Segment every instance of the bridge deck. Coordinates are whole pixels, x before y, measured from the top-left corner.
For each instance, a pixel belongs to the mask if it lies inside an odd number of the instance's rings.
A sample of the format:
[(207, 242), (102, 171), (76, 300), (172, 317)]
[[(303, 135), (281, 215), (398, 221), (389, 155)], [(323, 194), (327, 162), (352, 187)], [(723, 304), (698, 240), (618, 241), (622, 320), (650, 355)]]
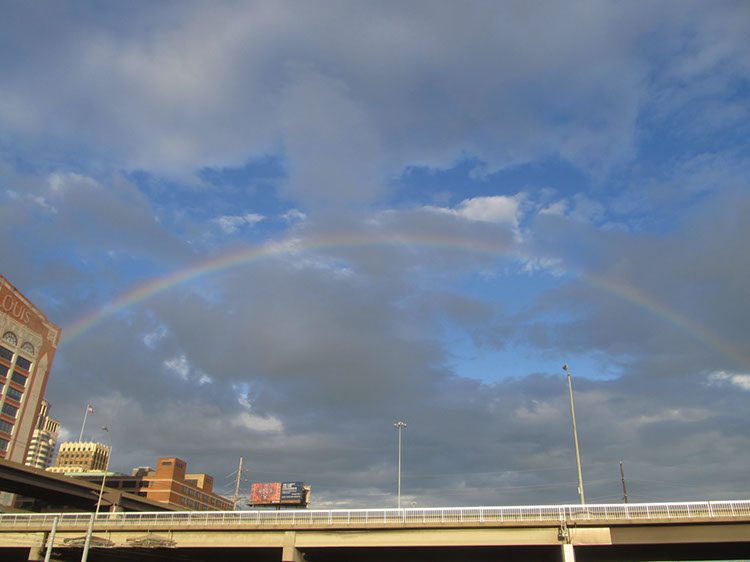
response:
[[(98, 561), (114, 562), (124, 559), (171, 559), (173, 555), (188, 560), (240, 560), (299, 561), (303, 552), (310, 562), (371, 561), (387, 558), (393, 562), (420, 560), (489, 560), (508, 555), (514, 559), (556, 561), (571, 561), (580, 555), (583, 562), (615, 559), (652, 560), (655, 552), (669, 552), (666, 559), (699, 560), (737, 558), (737, 553), (750, 550), (750, 500), (736, 501), (679, 503), (550, 506), (442, 508), (367, 510), (307, 510), (281, 511), (100, 513), (96, 518), (91, 539)], [(0, 514), (0, 558), (4, 560), (27, 560), (25, 552), (38, 557), (46, 545), (70, 558), (83, 545), (92, 513), (68, 513), (64, 514)]]
[[(557, 527), (564, 523), (571, 526), (580, 526), (676, 523), (682, 521), (691, 523), (750, 520), (750, 500), (732, 501), (637, 504), (608, 504), (545, 506), (434, 508), (343, 510), (290, 510), (278, 511), (264, 510), (225, 512), (164, 512), (100, 513), (95, 520), (95, 529), (132, 529), (265, 528), (306, 529), (408, 527), (516, 526)], [(57, 517), (59, 529), (86, 528), (91, 518), (91, 513), (67, 513), (63, 514), (0, 514), (0, 531), (13, 529), (49, 530)]]

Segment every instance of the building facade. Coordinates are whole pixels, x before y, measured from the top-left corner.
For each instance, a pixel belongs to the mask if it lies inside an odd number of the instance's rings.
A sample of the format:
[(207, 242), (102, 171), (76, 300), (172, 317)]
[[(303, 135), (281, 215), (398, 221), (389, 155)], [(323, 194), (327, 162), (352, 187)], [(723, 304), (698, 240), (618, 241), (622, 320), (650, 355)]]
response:
[(60, 422), (50, 417), (49, 416), (49, 403), (43, 399), (37, 422), (36, 428), (33, 433), (31, 441), (25, 462), (27, 466), (43, 469), (51, 467), (60, 427)]
[(7, 280), (0, 274), (0, 458), (23, 463), (32, 440), (50, 370), (60, 336), (60, 329), (56, 326)]
[[(134, 469), (131, 476), (108, 473), (105, 486), (120, 489), (126, 492), (134, 493), (182, 510), (197, 511), (225, 511), (234, 509), (232, 501), (213, 492), (213, 478), (206, 474), (186, 474), (186, 462), (174, 457), (158, 459), (156, 471), (146, 466)], [(100, 483), (102, 479), (102, 474), (86, 473), (73, 473), (69, 475), (89, 481)]]
[(87, 472), (92, 471), (104, 472), (107, 466), (110, 450), (106, 445), (100, 443), (75, 441), (77, 442), (66, 442), (61, 444), (55, 464), (56, 466), (46, 469), (51, 472), (62, 473)]

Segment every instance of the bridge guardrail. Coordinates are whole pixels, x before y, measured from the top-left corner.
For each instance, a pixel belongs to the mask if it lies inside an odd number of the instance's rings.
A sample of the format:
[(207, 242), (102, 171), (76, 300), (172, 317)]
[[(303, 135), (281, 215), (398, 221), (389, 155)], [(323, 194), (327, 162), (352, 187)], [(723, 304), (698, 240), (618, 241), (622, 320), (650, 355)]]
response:
[[(372, 526), (401, 524), (460, 523), (515, 523), (581, 521), (589, 520), (608, 521), (665, 519), (723, 518), (750, 515), (750, 500), (635, 504), (602, 504), (547, 506), (472, 507), (333, 510), (294, 510), (274, 511), (268, 510), (213, 512), (133, 512), (99, 513), (96, 519), (96, 527), (111, 525), (120, 528), (126, 527), (173, 528), (196, 526), (249, 527), (278, 526)], [(60, 514), (0, 514), (0, 529), (35, 528), (51, 528), (55, 518), (59, 517), (59, 527), (82, 527), (88, 525), (92, 513), (64, 513)]]

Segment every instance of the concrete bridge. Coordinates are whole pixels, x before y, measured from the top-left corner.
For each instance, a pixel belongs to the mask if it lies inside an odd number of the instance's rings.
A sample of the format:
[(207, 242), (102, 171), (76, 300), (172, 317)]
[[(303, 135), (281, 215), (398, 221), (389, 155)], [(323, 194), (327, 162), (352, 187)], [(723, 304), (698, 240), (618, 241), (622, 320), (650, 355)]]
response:
[[(95, 519), (89, 561), (137, 560), (193, 560), (310, 562), (431, 560), (436, 562), (497, 560), (578, 562), (628, 560), (707, 560), (750, 559), (750, 500), (712, 502), (547, 506), (438, 508), (371, 510), (293, 510), (285, 511), (100, 513)], [(52, 548), (52, 560), (80, 560), (82, 545), (93, 514), (88, 513), (66, 514), (0, 514), (0, 561), (43, 560), (46, 548)]]
[[(0, 459), (0, 490), (33, 499), (36, 508), (31, 511), (94, 511), (102, 488), (97, 484), (9, 461)], [(102, 510), (123, 511), (168, 511), (176, 509), (171, 506), (111, 487), (104, 487), (101, 499)]]

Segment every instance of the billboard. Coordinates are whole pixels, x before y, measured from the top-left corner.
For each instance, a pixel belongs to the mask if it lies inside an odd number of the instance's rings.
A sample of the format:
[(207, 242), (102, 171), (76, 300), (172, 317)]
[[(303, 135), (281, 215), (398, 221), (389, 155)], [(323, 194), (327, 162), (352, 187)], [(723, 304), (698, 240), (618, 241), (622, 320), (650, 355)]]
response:
[(276, 505), (280, 504), (299, 505), (307, 505), (307, 497), (304, 482), (276, 482), (274, 483), (255, 483), (251, 485), (250, 502), (253, 505)]
[(302, 504), (305, 496), (304, 491), (304, 482), (287, 482), (281, 484), (281, 490), (280, 499), (281, 503), (291, 503)]

